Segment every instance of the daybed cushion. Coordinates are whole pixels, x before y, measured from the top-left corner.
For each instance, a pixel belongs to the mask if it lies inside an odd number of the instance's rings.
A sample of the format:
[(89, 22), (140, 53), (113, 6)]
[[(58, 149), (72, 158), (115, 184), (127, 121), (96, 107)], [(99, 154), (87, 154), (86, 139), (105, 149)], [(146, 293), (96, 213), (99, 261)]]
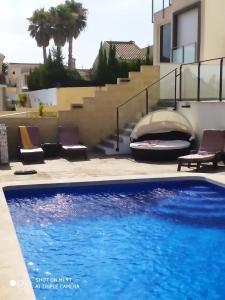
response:
[(133, 149), (156, 150), (170, 150), (185, 149), (190, 147), (190, 142), (182, 140), (146, 140), (148, 141), (144, 141), (132, 143), (130, 145), (131, 148)]
[(26, 149), (21, 148), (20, 151), (22, 154), (33, 153), (43, 153), (43, 149), (42, 148), (38, 148)]

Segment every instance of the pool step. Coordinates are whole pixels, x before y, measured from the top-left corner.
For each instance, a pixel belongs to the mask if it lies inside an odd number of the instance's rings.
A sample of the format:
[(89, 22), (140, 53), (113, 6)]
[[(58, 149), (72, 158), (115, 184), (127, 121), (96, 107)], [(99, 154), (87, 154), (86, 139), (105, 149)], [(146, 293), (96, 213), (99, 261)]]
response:
[(183, 193), (180, 195), (175, 196), (175, 198), (162, 201), (153, 201), (152, 210), (153, 214), (161, 218), (177, 223), (181, 223), (193, 226), (212, 227), (216, 228), (219, 227), (225, 228), (225, 197), (223, 198), (220, 193), (209, 191), (211, 190), (205, 191), (195, 189), (189, 193)]

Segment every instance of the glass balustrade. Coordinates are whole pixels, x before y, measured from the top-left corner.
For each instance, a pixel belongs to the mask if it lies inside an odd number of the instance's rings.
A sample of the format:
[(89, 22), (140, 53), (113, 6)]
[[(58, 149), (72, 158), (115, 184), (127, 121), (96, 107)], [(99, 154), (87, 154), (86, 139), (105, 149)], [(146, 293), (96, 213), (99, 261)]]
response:
[(197, 44), (195, 43), (188, 45), (173, 49), (172, 50), (172, 62), (175, 63), (179, 64), (188, 63), (192, 63), (197, 61), (197, 54), (196, 56), (197, 50), (196, 48)]

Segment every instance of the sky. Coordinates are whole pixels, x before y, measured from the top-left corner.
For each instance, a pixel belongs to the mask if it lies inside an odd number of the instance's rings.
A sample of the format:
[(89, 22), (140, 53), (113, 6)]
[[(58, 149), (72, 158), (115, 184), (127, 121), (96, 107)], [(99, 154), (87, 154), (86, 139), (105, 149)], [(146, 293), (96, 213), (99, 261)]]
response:
[[(79, 0), (88, 11), (87, 26), (85, 29), (74, 43), (73, 55), (76, 59), (76, 68), (90, 68), (92, 65), (98, 53), (100, 42), (108, 40), (127, 41), (134, 40), (139, 47), (145, 47), (153, 43), (153, 28), (151, 22), (151, 0)], [(37, 47), (35, 39), (31, 38), (28, 31), (28, 22), (27, 18), (31, 16), (34, 10), (44, 7), (46, 10), (50, 8), (64, 2), (64, 0), (1, 0), (0, 21), (0, 53), (5, 55), (5, 62), (15, 62), (38, 63), (43, 62), (42, 49)], [(68, 45), (63, 48), (63, 54), (67, 62)], [(49, 46), (52, 47), (53, 43)]]

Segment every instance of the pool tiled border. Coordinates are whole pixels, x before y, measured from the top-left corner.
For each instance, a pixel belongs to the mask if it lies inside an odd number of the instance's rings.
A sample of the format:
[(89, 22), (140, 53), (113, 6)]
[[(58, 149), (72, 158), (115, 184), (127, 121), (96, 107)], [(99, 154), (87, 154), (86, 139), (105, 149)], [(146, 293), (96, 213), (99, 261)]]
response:
[(29, 182), (25, 185), (17, 182), (6, 182), (0, 186), (1, 187), (0, 192), (0, 283), (1, 299), (14, 300), (36, 300), (30, 278), (26, 267), (21, 249), (17, 238), (16, 233), (10, 214), (4, 194), (3, 189), (19, 188), (29, 187), (29, 188), (54, 186), (85, 185), (115, 184), (123, 182), (125, 183), (130, 182), (150, 182), (157, 181), (203, 180), (225, 187), (224, 177), (213, 175), (203, 174), (205, 175), (178, 175), (165, 174), (160, 177), (148, 176), (118, 176), (117, 179), (111, 177), (93, 178), (82, 180), (83, 179), (72, 181), (70, 179), (58, 180), (47, 180), (49, 181), (38, 180), (34, 182)]

